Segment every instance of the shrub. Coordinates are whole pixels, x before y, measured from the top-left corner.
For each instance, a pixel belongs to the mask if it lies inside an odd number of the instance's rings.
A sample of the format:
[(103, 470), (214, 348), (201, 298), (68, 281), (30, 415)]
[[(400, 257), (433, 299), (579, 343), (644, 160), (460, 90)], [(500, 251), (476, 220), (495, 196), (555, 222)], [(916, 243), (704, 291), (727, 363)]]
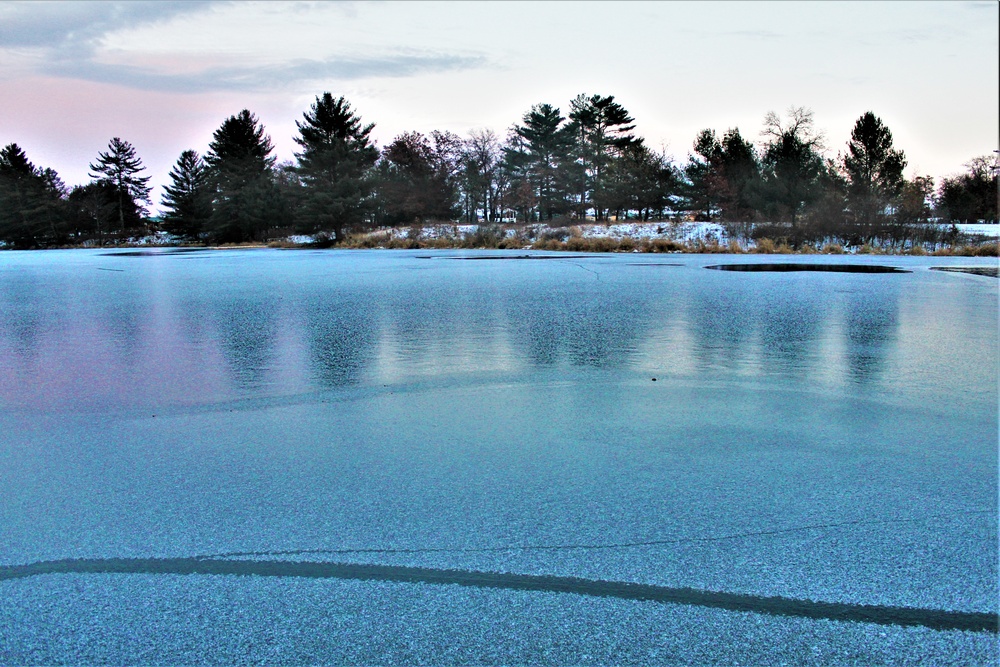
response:
[(661, 238), (657, 238), (649, 241), (647, 245), (647, 251), (656, 253), (679, 252), (684, 250), (684, 246), (680, 243), (672, 239)]
[(557, 241), (563, 241), (571, 236), (569, 229), (565, 227), (558, 227), (556, 228), (549, 228), (539, 236), (539, 240), (544, 241), (556, 240)]
[(977, 247), (975, 254), (977, 256), (989, 256), (996, 257), (1000, 256), (1000, 242), (995, 241), (991, 243), (986, 243)]
[(468, 248), (497, 248), (504, 236), (502, 228), (497, 224), (483, 224), (478, 226), (475, 231), (464, 235), (462, 242), (462, 246)]
[(421, 247), (437, 249), (448, 249), (457, 247), (458, 245), (453, 237), (445, 236), (422, 240), (421, 242)]
[(775, 243), (773, 240), (767, 237), (757, 239), (755, 249), (754, 247), (754, 252), (760, 254), (775, 254), (777, 250)]
[(538, 250), (552, 250), (552, 251), (565, 249), (565, 244), (559, 240), (555, 239), (550, 239), (540, 238), (532, 244), (532, 248)]
[(386, 243), (386, 247), (392, 249), (417, 249), (421, 247), (420, 243), (416, 238), (404, 237), (393, 237)]
[(610, 252), (615, 251), (618, 247), (618, 243), (613, 239), (606, 237), (595, 237), (587, 238), (579, 236), (572, 236), (565, 242), (565, 249), (570, 251), (579, 252)]

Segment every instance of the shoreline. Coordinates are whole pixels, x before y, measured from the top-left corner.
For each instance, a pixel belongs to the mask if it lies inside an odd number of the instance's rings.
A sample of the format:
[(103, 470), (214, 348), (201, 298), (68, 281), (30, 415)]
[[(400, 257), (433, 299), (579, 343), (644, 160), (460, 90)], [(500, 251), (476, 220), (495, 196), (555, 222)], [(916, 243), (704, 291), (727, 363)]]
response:
[(546, 223), (512, 224), (480, 224), (430, 223), (346, 233), (339, 243), (333, 243), (333, 235), (325, 232), (307, 235), (283, 230), (270, 239), (232, 243), (201, 243), (176, 237), (161, 231), (142, 236), (125, 237), (100, 246), (91, 239), (78, 243), (55, 246), (48, 249), (142, 249), (165, 248), (219, 250), (265, 248), (297, 249), (468, 250), (500, 250), (611, 253), (675, 254), (872, 255), (903, 256), (965, 256), (1000, 257), (1000, 225), (954, 225), (948, 235), (928, 238), (924, 229), (915, 229), (900, 240), (874, 238), (849, 244), (842, 238), (832, 237), (795, 242), (788, 239), (796, 230), (789, 228), (784, 238), (763, 236), (753, 239), (748, 224), (699, 222), (626, 222), (551, 225)]
[(144, 251), (167, 250), (184, 251), (276, 249), (285, 250), (360, 250), (383, 251), (408, 250), (492, 250), (611, 254), (741, 255), (829, 255), (907, 257), (991, 257), (1000, 259), (997, 242), (975, 245), (946, 246), (929, 251), (921, 247), (900, 249), (874, 247), (862, 248), (818, 249), (812, 246), (796, 248), (779, 246), (775, 248), (761, 249), (756, 247), (708, 246), (700, 248), (683, 246), (677, 249), (667, 249), (632, 247), (616, 247), (614, 243), (595, 243), (582, 246), (555, 245), (496, 246), (431, 243), (375, 245), (350, 244), (324, 245), (291, 242), (281, 240), (264, 243), (256, 242), (215, 245), (125, 243), (102, 246), (83, 244), (27, 249), (0, 248), (0, 257), (4, 251), (34, 252), (53, 250), (135, 250)]

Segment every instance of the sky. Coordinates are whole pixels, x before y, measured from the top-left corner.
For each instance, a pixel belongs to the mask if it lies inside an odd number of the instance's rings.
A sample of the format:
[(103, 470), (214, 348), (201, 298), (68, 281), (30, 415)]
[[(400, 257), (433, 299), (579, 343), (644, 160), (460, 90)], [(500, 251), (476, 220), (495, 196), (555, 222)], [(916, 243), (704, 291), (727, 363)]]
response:
[(636, 133), (683, 165), (699, 130), (712, 127), (720, 135), (733, 126), (759, 145), (765, 113), (795, 106), (810, 108), (832, 159), (845, 150), (855, 120), (870, 109), (884, 121), (909, 162), (904, 174), (942, 177), (961, 172), (965, 162), (998, 149), (1000, 120), (1000, 6), (995, 2), (331, 2), (30, 2), (0, 2), (0, 145), (18, 143), (37, 166), (54, 168), (69, 186), (89, 182), (88, 166), (115, 136), (133, 143), (151, 178), (155, 212), (172, 165), (186, 148), (204, 153), (221, 122), (245, 108), (256, 114), (273, 140), (278, 161), (294, 160), (296, 122), (323, 91), (346, 97), (381, 147), (403, 132), (445, 130), (464, 136), (472, 129), (491, 128), (502, 137), (534, 104), (549, 103), (568, 113), (570, 100), (579, 94), (613, 95), (635, 118)]

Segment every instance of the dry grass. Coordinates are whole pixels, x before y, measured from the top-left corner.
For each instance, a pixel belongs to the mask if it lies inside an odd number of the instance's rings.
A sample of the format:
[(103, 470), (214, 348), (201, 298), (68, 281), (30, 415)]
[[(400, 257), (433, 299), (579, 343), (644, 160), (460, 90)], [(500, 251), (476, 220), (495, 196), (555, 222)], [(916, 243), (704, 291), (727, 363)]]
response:
[(539, 238), (531, 245), (532, 249), (539, 250), (550, 250), (552, 251), (565, 249), (565, 244), (561, 241), (557, 239), (551, 239)]
[[(338, 247), (345, 248), (436, 249), (480, 248), (516, 250), (532, 249), (537, 250), (603, 253), (615, 252), (729, 254), (757, 253), (762, 254), (845, 254), (845, 248), (839, 243), (826, 243), (821, 246), (805, 243), (796, 249), (784, 241), (779, 242), (767, 237), (758, 239), (751, 248), (744, 247), (736, 238), (724, 244), (714, 237), (684, 241), (670, 238), (614, 238), (605, 236), (583, 237), (580, 226), (567, 226), (550, 230), (535, 238), (531, 229), (515, 228), (516, 232), (509, 236), (500, 225), (494, 225), (477, 234), (458, 236), (450, 233), (431, 238), (423, 234), (426, 228), (410, 227), (406, 236), (394, 236), (391, 230), (349, 234)], [(1000, 252), (997, 240), (985, 243), (938, 247), (930, 254), (922, 244), (916, 244), (904, 250), (864, 244), (854, 251), (858, 254), (906, 254), (914, 256), (968, 256), (997, 257)], [(266, 245), (272, 248), (295, 248), (303, 245), (276, 239)], [(260, 247), (260, 244), (232, 244), (227, 247)]]
[(1000, 257), (1000, 242), (996, 241), (983, 244), (977, 247), (976, 252), (976, 256), (983, 256)]
[(685, 245), (672, 239), (660, 238), (656, 238), (644, 242), (642, 245), (642, 252), (660, 253), (681, 252), (686, 250)]
[(970, 257), (974, 256), (987, 257), (997, 257), (1000, 252), (1000, 242), (995, 241), (974, 245), (963, 245), (952, 248), (952, 254), (954, 255)]
[(753, 250), (754, 253), (761, 254), (775, 254), (777, 250), (775, 242), (769, 238), (765, 237), (757, 240), (756, 244)]

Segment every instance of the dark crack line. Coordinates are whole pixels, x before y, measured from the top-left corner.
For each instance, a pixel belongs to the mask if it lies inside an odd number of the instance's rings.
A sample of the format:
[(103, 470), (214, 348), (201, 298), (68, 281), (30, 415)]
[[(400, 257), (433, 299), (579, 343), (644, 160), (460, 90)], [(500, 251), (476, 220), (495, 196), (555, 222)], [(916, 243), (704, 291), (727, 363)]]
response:
[(0, 581), (50, 574), (150, 574), (264, 576), (460, 585), (479, 588), (551, 592), (695, 606), (788, 617), (907, 626), (921, 626), (936, 630), (951, 630), (998, 633), (998, 615), (994, 613), (953, 611), (893, 606), (823, 602), (774, 596), (764, 596), (572, 577), (364, 564), (322, 562), (218, 560), (189, 558), (149, 558), (69, 559), (0, 567)]
[(867, 520), (863, 519), (833, 523), (815, 524), (787, 528), (710, 537), (697, 537), (602, 544), (522, 545), (495, 547), (358, 548), (312, 549), (256, 551), (238, 551), (199, 555), (194, 558), (207, 559), (249, 557), (313, 555), (318, 554), (402, 554), (407, 555), (429, 553), (488, 553), (524, 551), (605, 550), (717, 542), (758, 537), (764, 537), (860, 525), (877, 525), (913, 523), (936, 519), (951, 518), (959, 514), (988, 514), (993, 510), (974, 510), (948, 515), (936, 515), (907, 519)]
[(563, 259), (558, 259), (562, 263), (566, 263), (577, 267), (582, 269), (595, 275), (597, 280), (600, 281), (600, 273), (575, 262), (570, 262)]

